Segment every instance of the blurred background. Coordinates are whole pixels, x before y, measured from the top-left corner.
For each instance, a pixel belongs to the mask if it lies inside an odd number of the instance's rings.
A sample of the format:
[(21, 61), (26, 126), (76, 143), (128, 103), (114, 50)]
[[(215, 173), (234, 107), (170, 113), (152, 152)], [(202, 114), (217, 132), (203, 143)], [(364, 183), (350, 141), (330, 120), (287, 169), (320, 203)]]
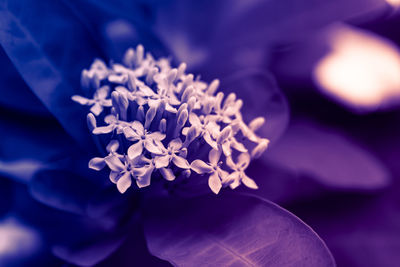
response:
[[(400, 0), (275, 1), (247, 0), (223, 1), (122, 1), (88, 1), (59, 1), (63, 4), (28, 1), (2, 3), (0, 15), (1, 41), (0, 61), (2, 72), (0, 76), (0, 129), (4, 134), (0, 149), (0, 194), (6, 203), (0, 206), (0, 260), (2, 266), (21, 256), (20, 264), (26, 264), (21, 255), (31, 256), (38, 262), (47, 263), (50, 256), (37, 251), (37, 245), (44, 241), (28, 225), (39, 225), (38, 218), (24, 209), (25, 203), (35, 200), (43, 204), (53, 201), (42, 197), (31, 187), (28, 196), (22, 187), (45, 162), (68, 149), (72, 138), (63, 131), (64, 121), (51, 115), (60, 111), (34, 88), (49, 86), (31, 76), (46, 77), (47, 73), (34, 72), (34, 64), (25, 64), (35, 53), (23, 53), (14, 47), (25, 45), (16, 38), (11, 40), (8, 34), (13, 30), (9, 12), (32, 33), (38, 46), (48, 54), (54, 65), (62, 71), (59, 77), (66, 80), (71, 88), (79, 88), (80, 70), (88, 67), (94, 58), (119, 61), (127, 48), (142, 43), (153, 55), (170, 57), (173, 63), (186, 62), (190, 71), (199, 74), (207, 82), (219, 77), (222, 90), (235, 91), (244, 101), (243, 113), (247, 116), (265, 115), (267, 127), (263, 133), (271, 140), (270, 147), (262, 158), (252, 164), (249, 172), (261, 188), (255, 194), (273, 201), (292, 212), (313, 228), (327, 244), (339, 266), (399, 266), (400, 260)], [(58, 257), (53, 257), (52, 264), (62, 264)], [(60, 217), (57, 210), (50, 216)], [(122, 255), (114, 253), (114, 260)], [(46, 221), (47, 227), (54, 221)]]

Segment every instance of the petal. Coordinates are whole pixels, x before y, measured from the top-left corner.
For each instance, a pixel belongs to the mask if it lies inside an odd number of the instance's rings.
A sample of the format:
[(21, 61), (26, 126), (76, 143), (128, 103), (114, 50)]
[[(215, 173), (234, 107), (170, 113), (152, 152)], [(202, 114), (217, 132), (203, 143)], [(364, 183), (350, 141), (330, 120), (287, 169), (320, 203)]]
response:
[(258, 142), (257, 146), (251, 151), (251, 157), (254, 158), (258, 158), (264, 153), (268, 146), (270, 141), (267, 139), (259, 139)]
[(101, 114), (100, 113), (103, 111), (103, 107), (99, 104), (101, 103), (96, 102), (90, 109), (90, 110), (93, 114), (97, 116)]
[(137, 133), (139, 135), (144, 135), (145, 131), (144, 132), (144, 127), (141, 122), (137, 121), (133, 121), (131, 126), (133, 130), (134, 129)]
[(189, 116), (189, 121), (192, 126), (198, 127), (202, 125), (198, 116), (194, 113), (190, 113)]
[(141, 188), (149, 186), (151, 182), (151, 176), (153, 172), (154, 168), (150, 167), (149, 167), (146, 172), (144, 176), (138, 177), (138, 178), (136, 182), (138, 187)]
[(161, 156), (155, 157), (155, 167), (158, 169), (165, 167), (167, 167), (169, 165), (171, 158), (171, 156), (169, 155), (164, 155), (166, 156)]
[(113, 171), (117, 172), (121, 172), (121, 171), (125, 170), (125, 166), (124, 165), (121, 161), (117, 156), (107, 156), (105, 159), (105, 161), (110, 169)]
[(113, 131), (115, 127), (113, 126), (115, 125), (109, 125), (107, 126), (97, 127), (91, 132), (94, 134), (107, 134)]
[(208, 173), (214, 170), (213, 169), (210, 165), (201, 160), (194, 160), (191, 164), (190, 166), (192, 170), (199, 174), (203, 174)]
[(211, 262), (219, 266), (307, 266), (311, 267), (330, 266), (335, 266), (333, 258), (325, 244), (310, 227), (305, 224), (292, 214), (271, 202), (252, 197), (227, 194), (226, 195), (198, 197), (193, 199), (183, 200), (164, 199), (146, 203), (144, 218), (144, 229), (148, 247), (151, 253), (159, 258), (167, 260), (176, 266), (183, 266), (189, 262), (194, 266), (208, 266)]
[(176, 139), (171, 140), (169, 144), (168, 143), (168, 147), (172, 149), (173, 151), (177, 151), (182, 148), (182, 142), (180, 138), (176, 138)]
[(224, 142), (222, 145), (222, 150), (224, 154), (226, 157), (230, 157), (232, 153), (231, 147), (231, 143), (229, 142)]
[(172, 181), (175, 180), (175, 176), (172, 170), (168, 168), (162, 168), (161, 167), (160, 172), (164, 178), (165, 179), (168, 181)]
[(141, 155), (143, 151), (143, 143), (142, 141), (138, 141), (138, 142), (134, 144), (129, 147), (127, 153), (130, 159), (134, 159)]
[(144, 147), (150, 152), (156, 154), (163, 154), (163, 153), (165, 150), (165, 148), (161, 142), (159, 141), (148, 138), (144, 141)]
[(131, 176), (129, 172), (126, 172), (118, 179), (117, 184), (118, 191), (121, 193), (125, 193), (127, 189), (131, 186), (132, 183)]
[(232, 128), (229, 126), (228, 126), (224, 128), (220, 133), (217, 139), (217, 143), (219, 144), (231, 135), (232, 131)]
[(88, 166), (91, 169), (99, 171), (103, 169), (105, 167), (106, 163), (104, 158), (94, 157), (96, 158), (93, 158), (89, 161)]
[(209, 161), (212, 165), (216, 165), (220, 159), (221, 153), (221, 151), (213, 149), (211, 150), (210, 151), (208, 155)]
[(84, 105), (88, 104), (90, 100), (84, 97), (77, 95), (75, 95), (71, 97), (72, 100), (82, 105)]
[(140, 135), (134, 130), (130, 127), (125, 127), (123, 130), (123, 132), (126, 138), (131, 141), (135, 141), (140, 139)]
[(115, 152), (117, 151), (119, 147), (119, 143), (118, 140), (114, 140), (116, 139), (112, 140), (111, 140), (109, 144), (107, 145), (106, 150), (109, 152)]
[(245, 175), (244, 175), (241, 181), (241, 182), (249, 188), (254, 189), (258, 189), (258, 187), (256, 183), (252, 179)]
[(241, 153), (238, 157), (238, 164), (243, 170), (247, 168), (250, 162), (250, 155), (247, 153)]
[(229, 185), (231, 189), (236, 189), (239, 185), (240, 187), (240, 180), (238, 179), (236, 180), (235, 180), (230, 184)]
[(228, 167), (229, 167), (233, 170), (236, 170), (237, 169), (236, 165), (233, 160), (232, 157), (227, 157), (226, 159), (226, 163)]
[(110, 87), (108, 86), (103, 86), (98, 89), (97, 88), (96, 94), (99, 99), (105, 99), (107, 97), (110, 90)]
[(190, 169), (190, 165), (186, 159), (182, 157), (178, 156), (175, 155), (172, 160), (175, 165), (176, 166), (183, 169)]
[(207, 131), (206, 131), (203, 136), (203, 139), (215, 150), (219, 149), (218, 148), (218, 146), (216, 142), (216, 141), (213, 140), (209, 132)]
[(117, 119), (114, 115), (110, 114), (111, 115), (107, 115), (104, 119), (104, 121), (108, 124), (115, 124), (117, 121)]
[(211, 190), (216, 194), (218, 194), (221, 188), (222, 188), (222, 184), (220, 179), (217, 173), (218, 172), (214, 172), (209, 176), (208, 183), (208, 184)]
[(121, 172), (111, 171), (110, 170), (109, 178), (112, 183), (116, 184), (120, 175)]
[(233, 138), (234, 139), (231, 143), (231, 147), (232, 147), (240, 152), (244, 152), (243, 153), (247, 152), (247, 150), (243, 144), (238, 142), (237, 141), (237, 140)]
[(159, 132), (154, 132), (150, 134), (147, 134), (147, 137), (153, 139), (153, 140), (162, 141), (164, 138), (165, 140), (166, 135)]

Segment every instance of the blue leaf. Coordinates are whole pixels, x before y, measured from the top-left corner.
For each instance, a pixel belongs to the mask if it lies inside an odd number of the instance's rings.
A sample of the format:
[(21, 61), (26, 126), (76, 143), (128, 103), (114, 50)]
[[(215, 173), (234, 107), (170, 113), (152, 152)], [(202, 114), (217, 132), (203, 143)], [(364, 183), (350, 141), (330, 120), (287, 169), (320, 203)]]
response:
[(48, 109), (60, 122), (63, 127), (84, 147), (88, 147), (88, 144), (92, 144), (85, 123), (85, 114), (79, 106), (73, 104), (70, 97), (79, 92), (80, 71), (85, 67), (89, 66), (94, 57), (101, 56), (88, 31), (77, 20), (74, 14), (65, 5), (52, 1), (41, 2), (26, 0), (28, 1), (3, 1), (0, 5), (0, 43), (15, 66), (27, 84)]
[(148, 203), (145, 207), (144, 221), (145, 235), (150, 252), (157, 257), (170, 261), (173, 265), (182, 266), (189, 263), (193, 266), (313, 266), (335, 266), (334, 261), (328, 249), (315, 232), (296, 217), (278, 206), (267, 201), (248, 196), (221, 195), (185, 200), (180, 199), (170, 200), (162, 199)]
[(0, 106), (12, 109), (15, 111), (19, 111), (26, 112), (32, 114), (49, 117), (51, 115), (48, 111), (35, 95), (30, 91), (30, 89), (23, 80), (5, 53), (3, 49), (0, 48), (0, 67), (2, 70), (2, 75), (0, 75), (0, 93), (2, 97), (0, 99)]

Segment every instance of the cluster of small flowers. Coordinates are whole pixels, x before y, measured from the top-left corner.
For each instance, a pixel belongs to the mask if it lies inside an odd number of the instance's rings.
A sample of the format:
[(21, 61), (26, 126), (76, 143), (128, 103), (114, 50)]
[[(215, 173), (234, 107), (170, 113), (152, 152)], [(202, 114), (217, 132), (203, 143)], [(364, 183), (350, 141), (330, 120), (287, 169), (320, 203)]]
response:
[[(89, 161), (89, 168), (100, 171), (107, 165), (110, 170), (110, 180), (117, 185), (118, 190), (123, 194), (131, 185), (134, 180), (139, 188), (149, 186), (152, 175), (160, 175), (170, 182), (178, 176), (188, 178), (193, 171), (201, 175), (208, 174), (208, 185), (216, 195), (222, 187), (229, 186), (233, 189), (242, 183), (250, 188), (257, 189), (255, 182), (244, 173), (251, 159), (260, 156), (268, 146), (269, 140), (256, 136), (255, 131), (263, 125), (265, 119), (261, 117), (254, 119), (248, 126), (243, 122), (240, 110), (242, 103), (233, 92), (224, 99), (222, 91), (214, 95), (220, 82), (216, 80), (208, 84), (185, 72), (187, 64), (183, 63), (177, 68), (171, 68), (169, 60), (165, 58), (156, 59), (149, 53), (145, 54), (142, 46), (138, 45), (136, 49), (128, 49), (123, 58), (123, 64), (111, 63), (109, 68), (103, 61), (96, 59), (89, 70), (83, 70), (81, 80), (82, 88), (90, 95), (94, 92), (92, 99), (76, 95), (71, 99), (81, 104), (91, 106), (87, 119), (90, 131), (95, 135), (104, 135), (103, 139), (108, 155), (103, 158), (97, 156)], [(105, 126), (97, 126), (97, 120), (104, 120)], [(208, 161), (200, 160), (208, 156)]]

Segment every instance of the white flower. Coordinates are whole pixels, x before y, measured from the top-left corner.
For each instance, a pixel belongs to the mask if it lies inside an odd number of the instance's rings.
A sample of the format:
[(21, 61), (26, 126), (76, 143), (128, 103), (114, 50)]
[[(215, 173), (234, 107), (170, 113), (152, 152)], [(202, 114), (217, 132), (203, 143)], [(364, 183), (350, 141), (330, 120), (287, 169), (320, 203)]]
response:
[(228, 176), (228, 172), (225, 171), (219, 166), (223, 163), (220, 160), (221, 152), (217, 150), (213, 149), (209, 152), (208, 160), (209, 158), (209, 164), (201, 160), (194, 160), (191, 165), (192, 170), (199, 174), (210, 174), (208, 181), (209, 186), (214, 193), (217, 195), (222, 187), (222, 181), (225, 181), (227, 176)]
[(250, 155), (247, 153), (243, 153), (239, 155), (237, 163), (234, 163), (231, 157), (228, 157), (226, 162), (229, 167), (234, 171), (226, 177), (226, 181), (232, 189), (234, 189), (242, 183), (246, 185), (248, 187), (254, 189), (258, 189), (258, 187), (254, 181), (246, 175), (244, 171), (245, 171), (248, 166), (250, 162)]
[(167, 148), (164, 152), (162, 156), (159, 156), (155, 157), (155, 164), (157, 168), (168, 167), (171, 161), (175, 164), (174, 165), (182, 169), (188, 169), (190, 168), (190, 164), (188, 162), (185, 158), (185, 154), (187, 153), (187, 149), (183, 148), (183, 144), (181, 140), (178, 138), (171, 140)]
[(103, 111), (103, 107), (111, 107), (112, 105), (111, 99), (105, 99), (109, 96), (108, 95), (110, 89), (109, 86), (102, 86), (96, 90), (93, 96), (93, 99), (90, 99), (77, 95), (72, 96), (72, 100), (82, 105), (87, 105), (92, 106), (90, 110), (91, 112), (97, 116)]
[(149, 133), (143, 126), (139, 121), (133, 121), (129, 127), (124, 128), (124, 134), (127, 140), (136, 142), (129, 147), (127, 153), (130, 159), (134, 159), (142, 154), (144, 147), (148, 151), (155, 154), (162, 154), (164, 148), (161, 142), (165, 137), (165, 135), (158, 132)]
[[(243, 173), (250, 161), (247, 144), (252, 143), (251, 157), (258, 157), (267, 147), (269, 141), (258, 136), (255, 132), (265, 121), (261, 118), (254, 119), (248, 126), (244, 123), (240, 111), (243, 102), (232, 93), (224, 100), (224, 93), (215, 94), (220, 82), (215, 80), (208, 84), (191, 74), (185, 74), (186, 64), (182, 63), (178, 68), (171, 68), (169, 59), (163, 58), (156, 60), (148, 53), (144, 55), (144, 48), (140, 45), (135, 49), (128, 49), (123, 59), (123, 64), (113, 63), (110, 68), (102, 61), (96, 60), (89, 69), (82, 72), (82, 86), (87, 90), (94, 90), (93, 99), (73, 95), (73, 100), (83, 105), (91, 106), (87, 119), (89, 130), (93, 133), (98, 145), (111, 140), (106, 148), (108, 155), (91, 159), (88, 167), (98, 171), (107, 166), (110, 170), (109, 179), (117, 185), (117, 189), (122, 193), (135, 184), (139, 188), (150, 186), (153, 177), (162, 177), (168, 181), (180, 182), (191, 175), (191, 169), (199, 174), (208, 174), (208, 184), (212, 191), (217, 194), (224, 187), (236, 188), (241, 182), (252, 188), (257, 187), (253, 181)], [(240, 153), (239, 160), (236, 165), (231, 158)], [(93, 115), (99, 116), (99, 120), (104, 120), (104, 125), (97, 125), (97, 118)], [(208, 153), (208, 163), (200, 159)], [(225, 169), (229, 167), (234, 171), (230, 175)]]
[(128, 127), (129, 125), (127, 122), (119, 120), (116, 115), (110, 114), (105, 117), (104, 120), (108, 125), (107, 126), (95, 127), (92, 131), (93, 134), (105, 134), (113, 132), (115, 129), (118, 135), (122, 133), (124, 128)]

